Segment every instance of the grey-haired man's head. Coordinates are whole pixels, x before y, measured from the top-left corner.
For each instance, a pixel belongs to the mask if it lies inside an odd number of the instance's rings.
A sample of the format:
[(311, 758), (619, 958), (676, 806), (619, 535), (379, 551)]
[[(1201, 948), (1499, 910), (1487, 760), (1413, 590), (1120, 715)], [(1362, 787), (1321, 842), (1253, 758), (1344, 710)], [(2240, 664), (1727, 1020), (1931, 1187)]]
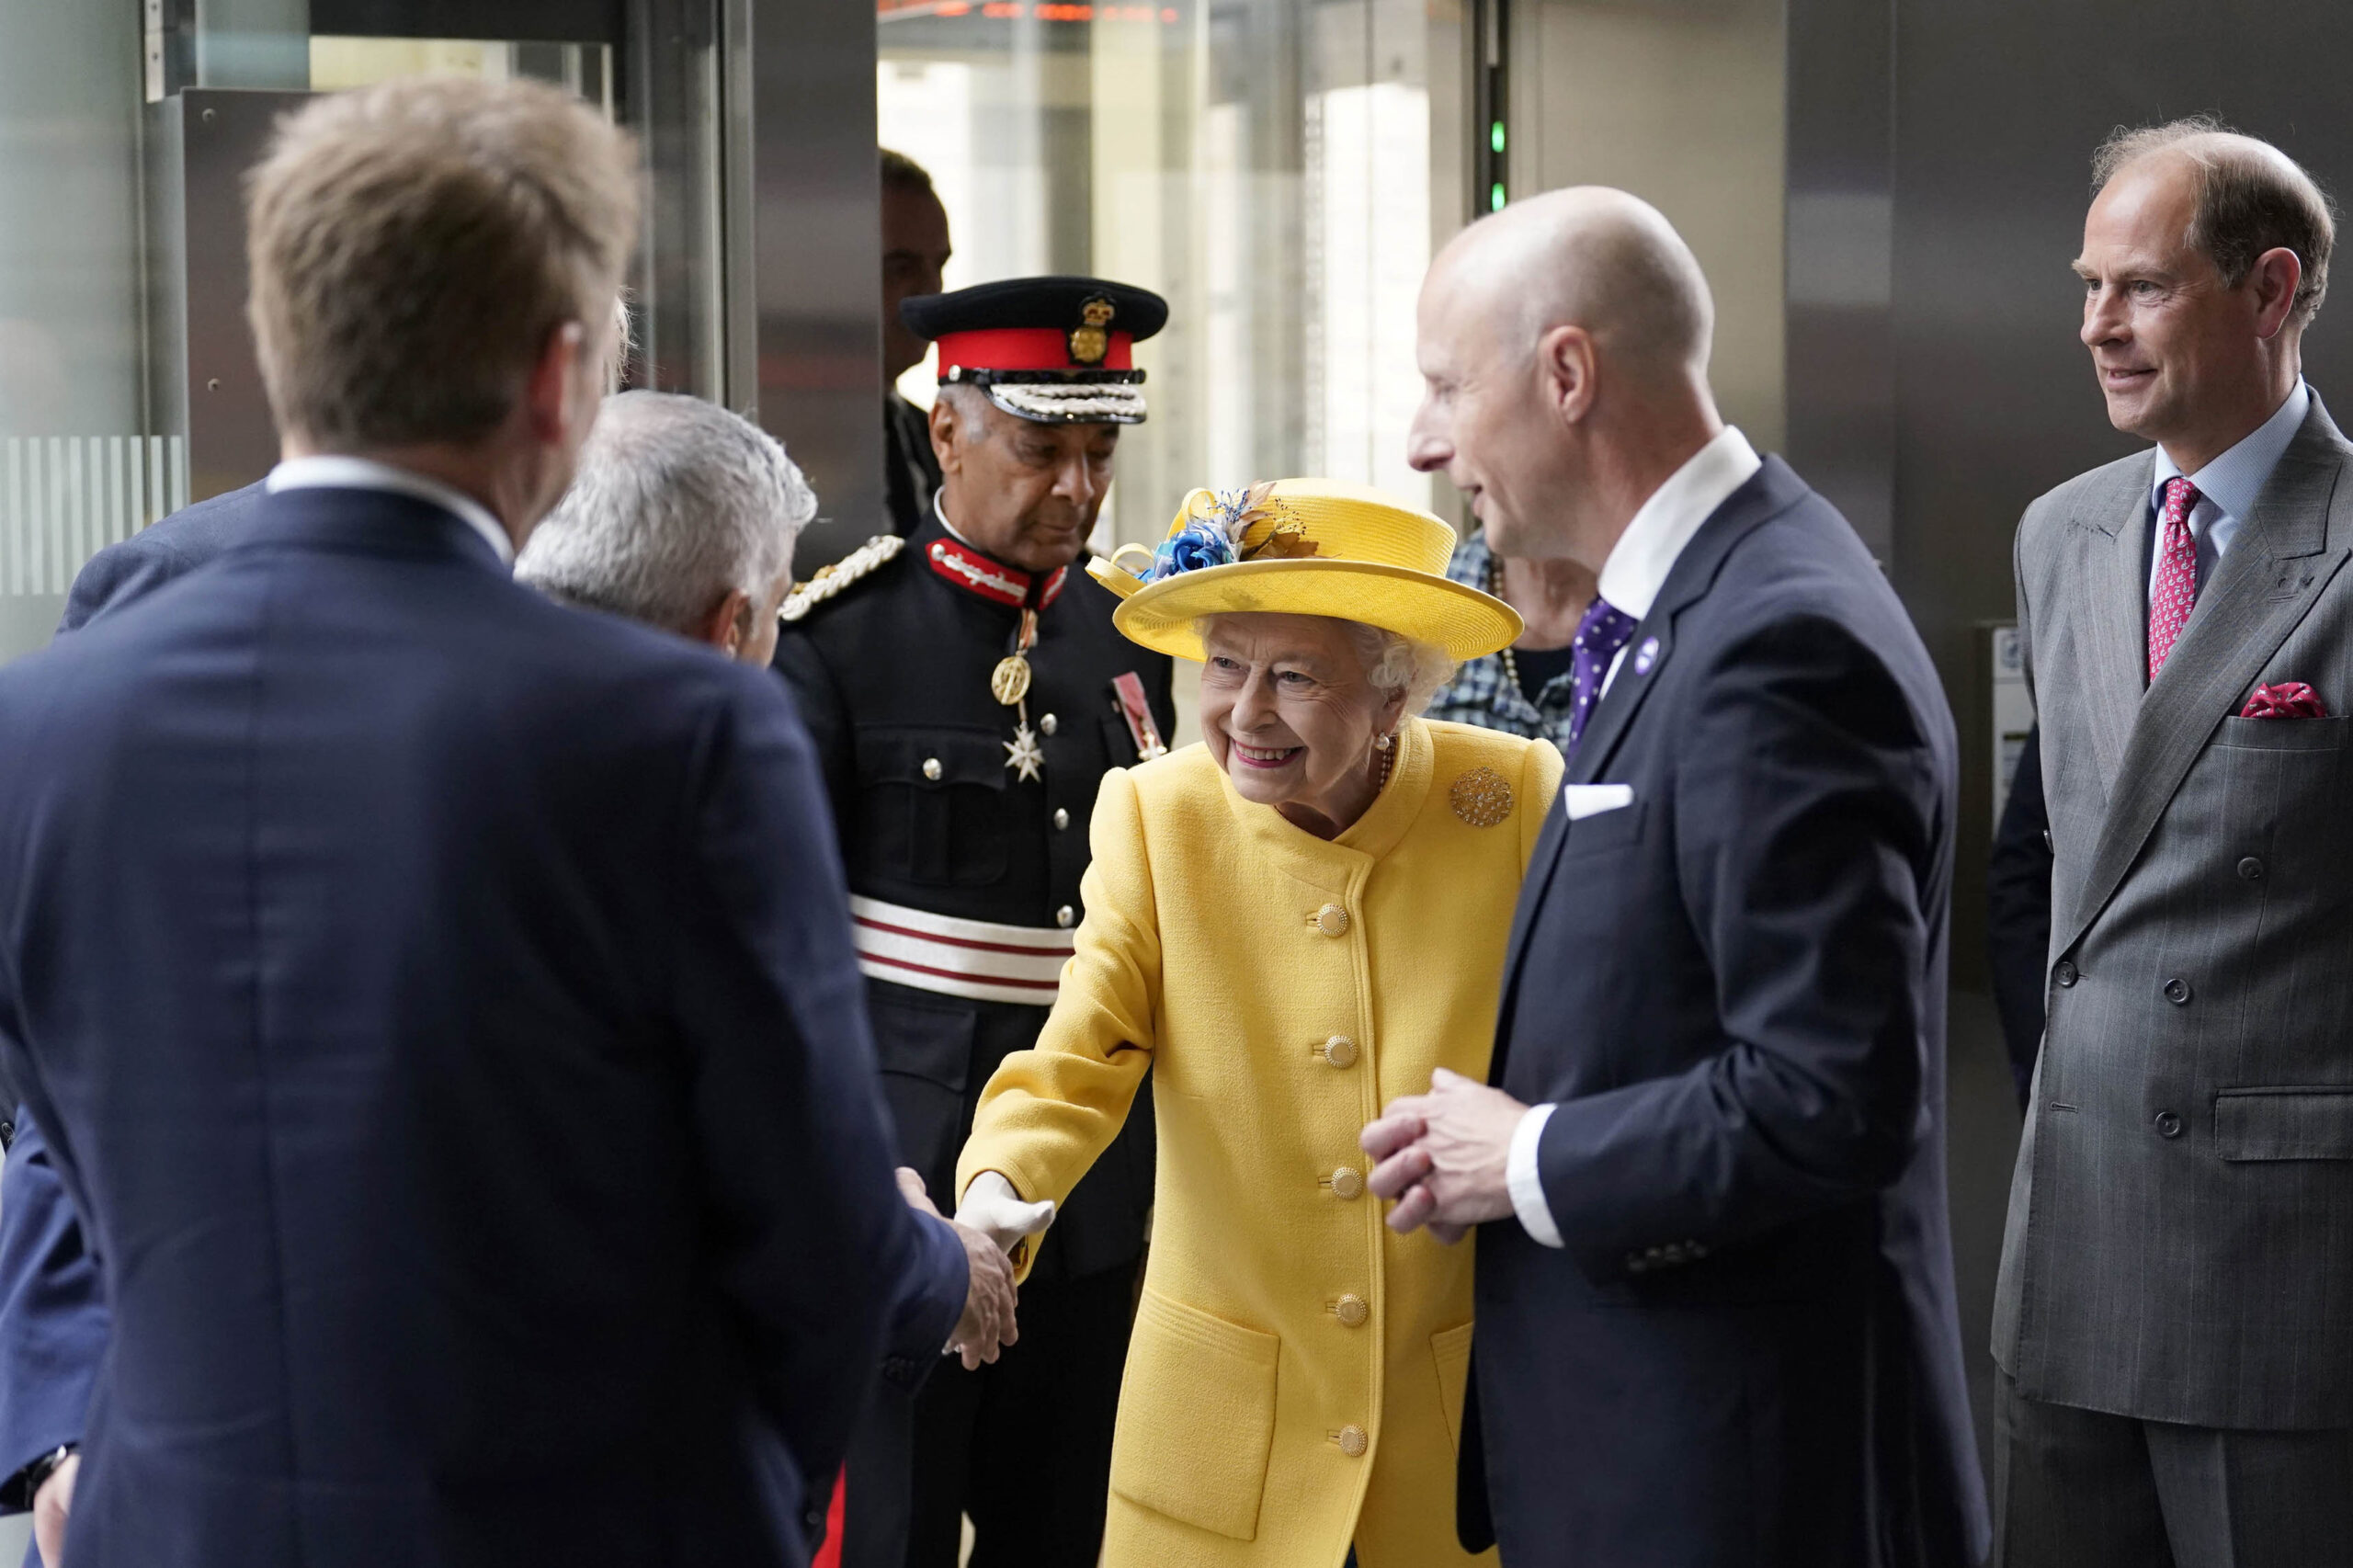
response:
[(778, 441), (725, 408), (687, 396), (633, 390), (608, 398), (582, 453), (575, 482), (517, 559), (517, 577), (566, 602), (624, 616), (708, 642), (746, 662), (765, 664), (774, 652), (779, 605), (790, 586), (793, 545), (817, 508), (814, 494)]

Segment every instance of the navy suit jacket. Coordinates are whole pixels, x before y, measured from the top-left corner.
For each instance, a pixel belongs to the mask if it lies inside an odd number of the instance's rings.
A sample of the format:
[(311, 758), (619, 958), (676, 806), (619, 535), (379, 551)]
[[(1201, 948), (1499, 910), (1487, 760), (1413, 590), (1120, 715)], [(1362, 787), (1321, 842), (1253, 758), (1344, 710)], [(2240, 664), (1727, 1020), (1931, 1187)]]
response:
[(1557, 1103), (1539, 1144), (1539, 1171), (1564, 1248), (1542, 1247), (1513, 1219), (1481, 1227), (1473, 1387), (1459, 1495), (1465, 1544), (1498, 1538), (1513, 1568), (1608, 1562), (1654, 1568), (1854, 1568), (1974, 1562), (1989, 1536), (1962, 1373), (1946, 1209), (1943, 1114), (1946, 949), (1956, 782), (1954, 728), (1933, 667), (1898, 601), (1844, 519), (1775, 458), (1702, 525), (1678, 558), (1572, 760), (1565, 782), (1630, 785), (1633, 803), (1569, 823), (1564, 792), (1534, 854), (1511, 939), (1494, 1080), (1524, 1103)]
[[(16, 1477), (38, 1457), (79, 1439), (107, 1341), (108, 1320), (98, 1272), (37, 1122), (19, 1108), (0, 1179), (0, 1477)], [(95, 555), (76, 575), (58, 630), (61, 636), (117, 611), (213, 559), (249, 533), (266, 491), (259, 483), (188, 506)], [(30, 1497), (0, 1496), (0, 1507), (28, 1507)]]
[(823, 786), (792, 705), (770, 677), (660, 632), (554, 605), (516, 584), (462, 521), (422, 502), (358, 491), (298, 491), (263, 500), (250, 541), (145, 602), (0, 672), (0, 753), (36, 760), (0, 775), (0, 1051), (45, 1134), (98, 1260), (114, 1325), (85, 1429), (72, 1554), (77, 1566), (801, 1562), (812, 1482), (831, 1477), (889, 1334), (937, 1346), (964, 1294), (963, 1255), (946, 1225), (916, 1218), (897, 1197)]

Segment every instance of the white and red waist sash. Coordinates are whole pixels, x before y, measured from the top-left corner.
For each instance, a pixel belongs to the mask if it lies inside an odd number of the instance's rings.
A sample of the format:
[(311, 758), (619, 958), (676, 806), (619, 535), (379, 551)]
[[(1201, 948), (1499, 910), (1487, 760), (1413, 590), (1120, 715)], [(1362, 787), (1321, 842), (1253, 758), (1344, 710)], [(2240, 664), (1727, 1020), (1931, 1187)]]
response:
[(1061, 971), (1074, 952), (1074, 934), (1072, 930), (1005, 925), (942, 915), (853, 894), (850, 899), (855, 945), (861, 971), (869, 977), (936, 993), (970, 999), (1051, 1006), (1058, 994)]

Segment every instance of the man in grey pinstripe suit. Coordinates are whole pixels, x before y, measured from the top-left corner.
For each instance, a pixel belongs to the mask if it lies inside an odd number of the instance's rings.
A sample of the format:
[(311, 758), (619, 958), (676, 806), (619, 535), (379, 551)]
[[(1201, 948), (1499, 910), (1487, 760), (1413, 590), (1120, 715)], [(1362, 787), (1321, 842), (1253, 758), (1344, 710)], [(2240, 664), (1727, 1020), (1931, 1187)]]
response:
[(2326, 199), (2279, 150), (2198, 120), (2115, 138), (2101, 152), (2078, 271), (2086, 284), (2084, 332), (2113, 424), (2157, 446), (2072, 480), (2028, 508), (2016, 544), (2019, 612), (2040, 720), (2055, 864), (2047, 1032), (2012, 1191), (1993, 1339), (1999, 1367), (1996, 1560), (2014, 1568), (2308, 1568), (2353, 1562), (2353, 450), (2301, 377), (2300, 339), (2324, 296), (2334, 229)]

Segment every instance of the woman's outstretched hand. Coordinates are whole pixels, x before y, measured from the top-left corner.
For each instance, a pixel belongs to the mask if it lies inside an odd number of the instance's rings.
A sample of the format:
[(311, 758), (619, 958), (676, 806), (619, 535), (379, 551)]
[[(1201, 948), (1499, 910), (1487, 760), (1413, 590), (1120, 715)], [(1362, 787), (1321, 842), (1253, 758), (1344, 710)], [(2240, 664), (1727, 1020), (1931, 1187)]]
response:
[(968, 1187), (955, 1217), (956, 1223), (983, 1232), (1008, 1254), (1022, 1238), (1040, 1233), (1051, 1224), (1057, 1209), (1053, 1201), (1024, 1202), (1006, 1177), (991, 1170), (977, 1175)]

